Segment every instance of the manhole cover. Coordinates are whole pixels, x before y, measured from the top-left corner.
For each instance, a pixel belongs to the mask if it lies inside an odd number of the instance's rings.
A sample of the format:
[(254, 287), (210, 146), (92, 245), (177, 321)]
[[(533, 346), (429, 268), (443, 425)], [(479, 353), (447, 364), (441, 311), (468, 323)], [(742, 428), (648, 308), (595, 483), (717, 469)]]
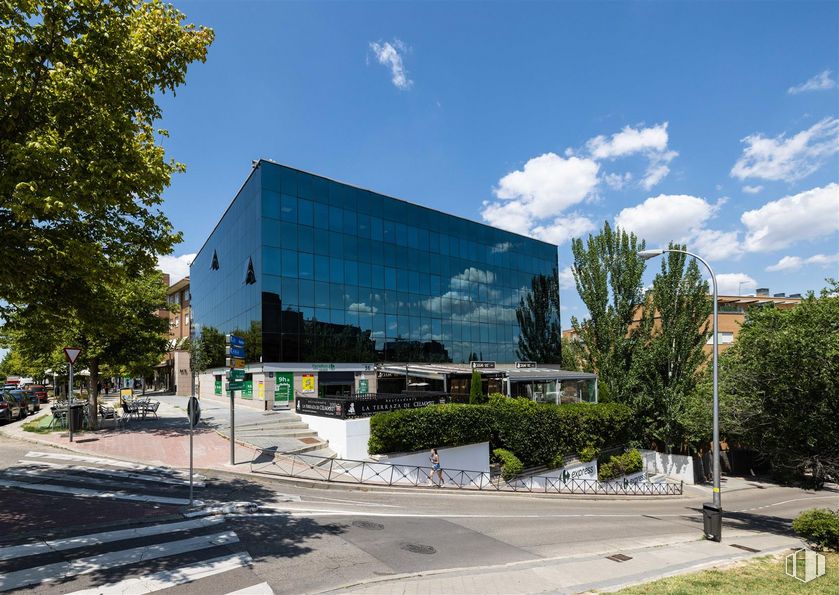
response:
[(412, 553), (421, 554), (432, 554), (436, 553), (436, 549), (434, 547), (427, 545), (408, 543), (401, 545), (401, 549)]
[(385, 525), (378, 523), (367, 521), (352, 521), (352, 526), (359, 528), (370, 530), (383, 530)]

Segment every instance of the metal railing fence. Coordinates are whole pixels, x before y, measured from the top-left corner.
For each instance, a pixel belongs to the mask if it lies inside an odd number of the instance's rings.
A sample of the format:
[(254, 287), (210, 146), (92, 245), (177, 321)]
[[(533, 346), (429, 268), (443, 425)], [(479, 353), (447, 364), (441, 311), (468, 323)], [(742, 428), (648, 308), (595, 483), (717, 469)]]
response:
[[(432, 467), (322, 457), (314, 455), (277, 453), (269, 449), (257, 450), (250, 464), (251, 471), (293, 478), (340, 483), (417, 487), (423, 485), (431, 485), (439, 480), (437, 473), (432, 474)], [(683, 494), (683, 483), (620, 482), (616, 481), (604, 482), (588, 479), (570, 479), (566, 481), (561, 477), (541, 476), (527, 476), (505, 481), (500, 477), (492, 477), (488, 472), (464, 470), (442, 469), (443, 486), (459, 489), (514, 492), (607, 495), (674, 496)]]

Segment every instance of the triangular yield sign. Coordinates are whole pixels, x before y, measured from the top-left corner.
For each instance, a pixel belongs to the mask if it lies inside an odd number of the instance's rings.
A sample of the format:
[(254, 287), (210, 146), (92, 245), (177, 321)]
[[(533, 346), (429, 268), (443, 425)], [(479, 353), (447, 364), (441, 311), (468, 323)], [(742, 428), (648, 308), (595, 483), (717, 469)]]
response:
[(66, 357), (71, 364), (75, 363), (75, 362), (81, 351), (81, 348), (75, 347), (65, 347), (64, 352)]

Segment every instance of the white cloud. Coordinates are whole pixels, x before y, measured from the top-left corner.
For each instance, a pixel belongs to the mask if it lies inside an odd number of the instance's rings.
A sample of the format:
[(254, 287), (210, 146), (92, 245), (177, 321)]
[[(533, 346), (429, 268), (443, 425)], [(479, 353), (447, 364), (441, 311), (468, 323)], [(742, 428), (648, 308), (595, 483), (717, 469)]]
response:
[(836, 82), (831, 77), (831, 70), (825, 70), (806, 81), (798, 85), (789, 88), (788, 93), (793, 95), (805, 92), (834, 89), (836, 86)]
[(761, 185), (744, 185), (742, 188), (743, 192), (750, 194), (756, 194), (762, 191), (764, 187)]
[(158, 257), (158, 268), (170, 276), (170, 284), (174, 284), (181, 279), (189, 275), (189, 267), (191, 263), (195, 258), (197, 254), (185, 254), (180, 256), (168, 255)]
[(496, 196), (501, 199), (520, 201), (528, 207), (528, 212), (535, 218), (554, 216), (587, 198), (597, 185), (597, 174), (600, 166), (592, 160), (576, 157), (563, 158), (553, 153), (546, 153), (527, 162), (522, 170), (514, 171), (501, 178), (495, 192)]
[(512, 201), (504, 203), (490, 203), (485, 200), (483, 212), (481, 213), (484, 220), (492, 226), (524, 235), (528, 235), (532, 223), (531, 216), (527, 205), (517, 201)]
[(822, 254), (817, 254), (807, 258), (803, 258), (798, 256), (785, 256), (779, 260), (776, 264), (767, 267), (766, 270), (771, 272), (789, 270), (797, 270), (807, 265), (817, 265), (823, 267), (827, 267), (835, 263), (839, 262), (839, 254), (828, 255)]
[(637, 129), (627, 126), (620, 132), (614, 134), (608, 138), (602, 135), (597, 136), (589, 140), (586, 145), (594, 158), (599, 159), (614, 158), (642, 152), (662, 152), (666, 150), (668, 142), (667, 122), (648, 128)]
[(630, 172), (623, 173), (625, 174), (609, 173), (604, 175), (602, 179), (609, 187), (615, 190), (621, 190), (629, 183), (630, 183), (633, 177)]
[(715, 261), (739, 258), (743, 252), (743, 248), (739, 238), (739, 233), (735, 231), (726, 232), (717, 230), (705, 229), (701, 229), (690, 239), (688, 249), (709, 260)]
[(663, 245), (671, 241), (684, 242), (695, 234), (715, 214), (717, 207), (698, 197), (687, 195), (661, 195), (649, 198), (639, 205), (623, 209), (615, 219), (616, 225), (626, 230), (635, 232), (638, 237), (645, 240), (651, 245)]
[(839, 231), (839, 184), (832, 183), (825, 187), (819, 187), (774, 201), (769, 202), (758, 209), (744, 212), (740, 219), (747, 229), (745, 249), (752, 252), (762, 252), (782, 249), (798, 241), (818, 238)]
[(349, 311), (364, 314), (374, 314), (378, 312), (378, 309), (374, 306), (366, 305), (368, 304), (361, 302), (363, 303), (352, 303), (348, 308)]
[(409, 79), (406, 71), (404, 67), (402, 55), (410, 49), (401, 41), (395, 38), (393, 42), (372, 42), (368, 45), (374, 53), (378, 62), (391, 70), (392, 82), (399, 90), (406, 90), (413, 85), (413, 81)]
[(839, 151), (839, 119), (828, 117), (789, 138), (782, 134), (773, 138), (765, 137), (761, 134), (752, 134), (741, 141), (747, 145), (742, 155), (735, 164), (730, 172), (732, 176), (742, 180), (748, 178), (757, 178), (769, 180), (791, 182), (802, 179), (815, 171), (830, 157)]
[(724, 273), (716, 275), (719, 295), (740, 295), (744, 293), (753, 293), (757, 286), (757, 282), (751, 277), (744, 273)]
[(462, 282), (466, 281), (471, 282), (475, 282), (487, 284), (492, 284), (495, 279), (495, 274), (490, 271), (486, 271), (473, 267), (469, 267), (462, 272), (452, 277), (451, 284), (451, 288), (456, 288), (461, 287)]
[(573, 275), (572, 266), (567, 266), (559, 271), (558, 275), (559, 279), (559, 285), (560, 289), (572, 289), (576, 287), (575, 280)]
[(561, 245), (573, 238), (580, 237), (596, 229), (594, 222), (587, 217), (576, 213), (556, 218), (552, 223), (534, 227), (531, 232), (531, 235), (543, 240), (557, 245)]
[(512, 247), (512, 242), (501, 242), (495, 244), (492, 249), (492, 253), (504, 253), (509, 251)]
[[(665, 122), (648, 128), (635, 128), (627, 126), (621, 131), (608, 137), (601, 135), (594, 137), (587, 142), (586, 146), (594, 159), (612, 159), (637, 154), (644, 154), (649, 160), (648, 168), (641, 181), (641, 186), (648, 190), (660, 182), (670, 171), (667, 164), (679, 154), (675, 151), (668, 150), (669, 137), (668, 132), (668, 123)], [(617, 181), (612, 177), (611, 183)], [(606, 183), (610, 183), (610, 179), (606, 179)]]

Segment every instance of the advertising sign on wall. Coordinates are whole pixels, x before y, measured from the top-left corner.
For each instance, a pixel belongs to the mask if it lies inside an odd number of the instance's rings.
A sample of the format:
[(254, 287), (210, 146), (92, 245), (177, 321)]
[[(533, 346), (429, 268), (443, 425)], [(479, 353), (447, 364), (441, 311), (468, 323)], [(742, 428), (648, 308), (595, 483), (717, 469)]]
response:
[(293, 396), (293, 373), (285, 372), (275, 372), (274, 377), (275, 381), (274, 400), (273, 409), (287, 409)]
[(258, 384), (258, 398), (262, 400), (264, 400), (264, 385), (263, 381), (259, 381)]
[(221, 377), (217, 376), (215, 377), (214, 388), (214, 394), (217, 395), (221, 395), (222, 393), (222, 382)]
[(315, 393), (315, 378), (313, 374), (303, 374), (301, 379), (302, 389), (302, 393)]
[(248, 380), (243, 382), (243, 391), (242, 398), (244, 399), (253, 400), (253, 380)]

